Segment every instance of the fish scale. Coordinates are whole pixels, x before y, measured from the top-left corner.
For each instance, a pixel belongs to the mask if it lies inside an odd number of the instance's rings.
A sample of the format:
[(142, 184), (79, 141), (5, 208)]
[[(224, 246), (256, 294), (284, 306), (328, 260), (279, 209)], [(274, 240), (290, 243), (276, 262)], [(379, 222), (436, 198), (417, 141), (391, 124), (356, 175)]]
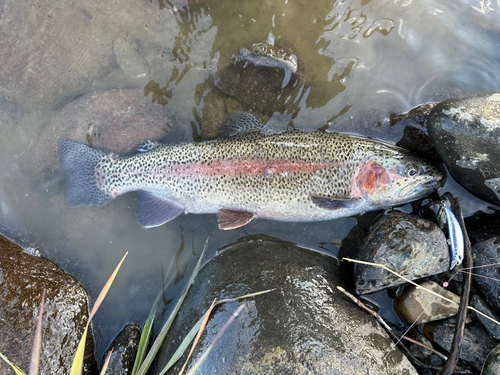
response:
[[(219, 222), (227, 223), (226, 230), (234, 227), (235, 222), (243, 225), (257, 217), (288, 221), (305, 221), (324, 220), (357, 214), (370, 210), (408, 202), (430, 193), (437, 186), (441, 176), (437, 168), (410, 152), (382, 142), (339, 133), (311, 132), (289, 129), (268, 135), (263, 122), (244, 112), (231, 116), (224, 132), (234, 134), (210, 141), (172, 145), (148, 144), (145, 152), (124, 156), (120, 156), (71, 141), (62, 141), (60, 147), (62, 164), (68, 176), (68, 202), (70, 206), (89, 205), (102, 205), (118, 196), (131, 191), (141, 191), (140, 219), (144, 226), (156, 226), (172, 219), (181, 213), (219, 213)], [(80, 153), (94, 155), (81, 158), (94, 161), (92, 168), (87, 165), (79, 167)], [(84, 188), (95, 187), (93, 194), (82, 192), (76, 181), (86, 180)], [(408, 165), (419, 173), (415, 176), (407, 176)], [(80, 170), (85, 170), (86, 177), (82, 177)], [(88, 196), (99, 197), (93, 200)], [(408, 194), (402, 194), (405, 188)]]

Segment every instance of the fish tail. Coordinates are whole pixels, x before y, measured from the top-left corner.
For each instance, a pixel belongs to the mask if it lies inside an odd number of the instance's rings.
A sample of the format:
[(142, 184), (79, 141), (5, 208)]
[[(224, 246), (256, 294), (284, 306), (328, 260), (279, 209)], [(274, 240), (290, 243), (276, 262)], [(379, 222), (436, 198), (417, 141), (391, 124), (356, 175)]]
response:
[(103, 206), (115, 198), (98, 187), (96, 180), (95, 173), (95, 166), (106, 156), (111, 152), (91, 147), (82, 143), (68, 140), (64, 140), (59, 143), (59, 150), (61, 163), (66, 175), (67, 184), (66, 201), (67, 205), (71, 207), (86, 206)]

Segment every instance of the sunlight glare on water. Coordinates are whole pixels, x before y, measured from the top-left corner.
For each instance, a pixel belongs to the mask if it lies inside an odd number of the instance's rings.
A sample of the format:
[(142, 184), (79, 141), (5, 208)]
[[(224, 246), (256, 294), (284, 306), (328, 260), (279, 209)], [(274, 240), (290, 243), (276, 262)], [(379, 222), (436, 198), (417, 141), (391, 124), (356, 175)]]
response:
[[(125, 323), (144, 321), (164, 278), (170, 286), (166, 293), (167, 300), (175, 297), (201, 250), (206, 238), (210, 237), (209, 254), (247, 234), (267, 234), (311, 248), (333, 253), (339, 249), (332, 242), (339, 243), (356, 223), (354, 218), (316, 223), (289, 223), (258, 220), (241, 229), (229, 232), (218, 231), (215, 215), (186, 215), (155, 229), (142, 229), (136, 217), (137, 199), (135, 193), (123, 196), (104, 207), (67, 208), (64, 203), (64, 180), (55, 154), (47, 156), (44, 139), (54, 146), (64, 134), (53, 126), (54, 119), (67, 103), (84, 94), (122, 88), (144, 90), (148, 98), (171, 113), (174, 119), (165, 138), (166, 142), (190, 141), (199, 138), (212, 119), (207, 114), (222, 109), (229, 111), (236, 105), (213, 87), (218, 75), (243, 48), (266, 41), (270, 32), (275, 36), (276, 45), (292, 50), (298, 61), (299, 86), (282, 111), (267, 116), (314, 130), (328, 123), (328, 131), (345, 131), (397, 143), (405, 130), (388, 124), (391, 113), (403, 113), (419, 105), (473, 92), (500, 91), (500, 8), (497, 2), (481, 1), (313, 1), (298, 0), (233, 2), (229, 0), (153, 0), (149, 2), (121, 1), (119, 9), (97, 9), (91, 0), (77, 11), (65, 4), (49, 1), (43, 10), (36, 14), (28, 1), (2, 0), (0, 6), (0, 31), (18, 14), (27, 14), (27, 22), (31, 22), (18, 38), (27, 52), (14, 48), (0, 50), (0, 121), (2, 132), (0, 139), (0, 228), (4, 234), (35, 248), (79, 279), (94, 299), (123, 254), (130, 253), (97, 317), (98, 354), (102, 352)], [(87, 35), (91, 40), (74, 49), (68, 48)], [(466, 202), (470, 198), (464, 190), (461, 196)], [(2, 46), (13, 40), (5, 37)]]

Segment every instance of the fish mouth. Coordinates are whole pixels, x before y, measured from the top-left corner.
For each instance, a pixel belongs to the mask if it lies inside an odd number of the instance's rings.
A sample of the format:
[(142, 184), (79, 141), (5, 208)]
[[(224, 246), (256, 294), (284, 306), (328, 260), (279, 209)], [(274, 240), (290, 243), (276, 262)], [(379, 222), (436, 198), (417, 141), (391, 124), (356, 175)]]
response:
[(428, 181), (423, 181), (423, 178), (410, 183), (407, 186), (400, 190), (399, 195), (400, 198), (404, 198), (410, 196), (408, 195), (417, 194), (423, 196), (432, 192), (438, 189), (441, 185), (441, 181), (442, 177), (440, 178), (427, 176), (424, 178)]

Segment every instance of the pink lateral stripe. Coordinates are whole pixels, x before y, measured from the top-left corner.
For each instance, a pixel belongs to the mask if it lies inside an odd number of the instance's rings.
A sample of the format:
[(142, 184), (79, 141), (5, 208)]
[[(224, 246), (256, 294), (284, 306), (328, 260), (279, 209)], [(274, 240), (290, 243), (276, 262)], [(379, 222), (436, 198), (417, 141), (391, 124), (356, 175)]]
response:
[(314, 172), (330, 168), (338, 168), (340, 163), (313, 163), (301, 161), (277, 160), (245, 160), (221, 161), (202, 164), (196, 164), (196, 163), (172, 167), (171, 171), (171, 175), (178, 176), (209, 176), (232, 175), (247, 175), (256, 176), (261, 175), (272, 176), (276, 174), (282, 174), (302, 172)]

